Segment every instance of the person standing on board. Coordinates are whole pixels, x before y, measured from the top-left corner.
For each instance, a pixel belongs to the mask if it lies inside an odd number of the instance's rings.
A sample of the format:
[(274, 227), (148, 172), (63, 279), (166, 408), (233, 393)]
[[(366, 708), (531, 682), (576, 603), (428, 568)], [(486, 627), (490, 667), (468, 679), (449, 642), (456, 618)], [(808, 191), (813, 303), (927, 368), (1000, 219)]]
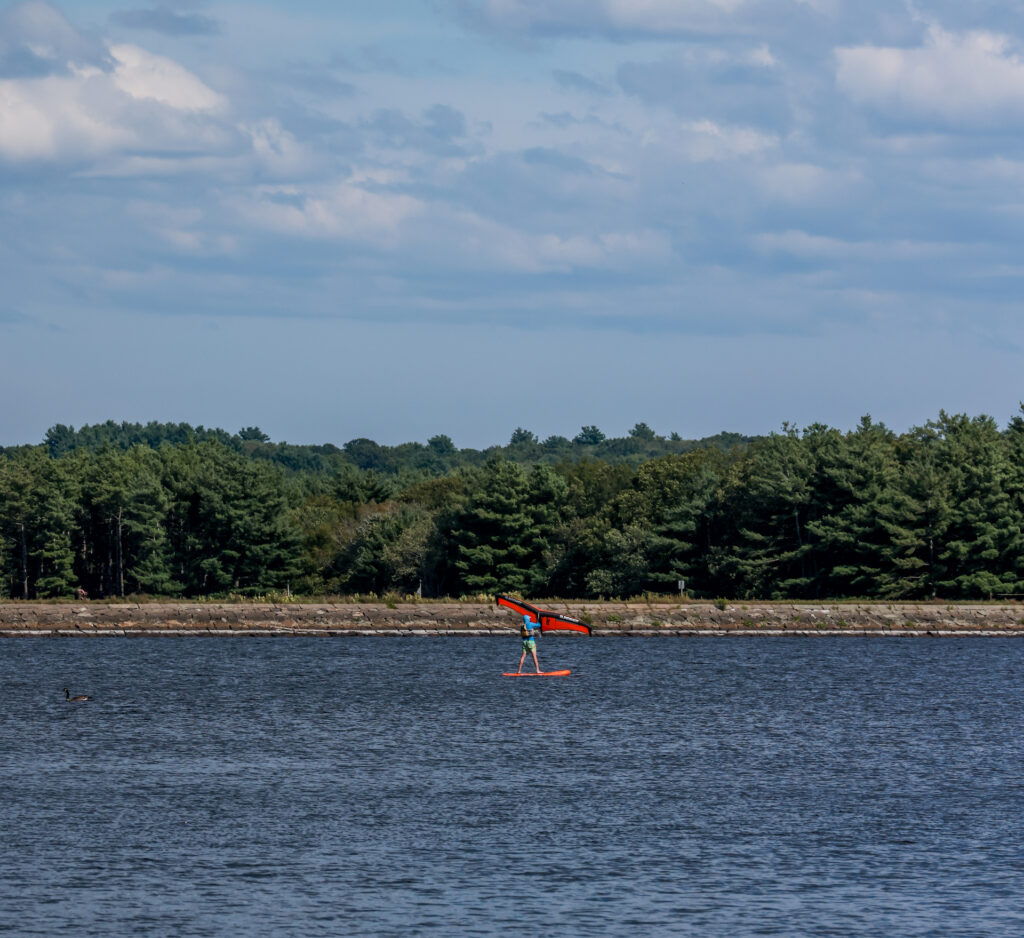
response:
[(537, 656), (536, 645), (536, 639), (534, 635), (534, 630), (533, 621), (529, 615), (523, 614), (523, 624), (521, 628), (522, 646), (522, 653), (517, 674), (522, 672), (522, 667), (528, 653), (532, 654), (537, 674), (541, 673)]

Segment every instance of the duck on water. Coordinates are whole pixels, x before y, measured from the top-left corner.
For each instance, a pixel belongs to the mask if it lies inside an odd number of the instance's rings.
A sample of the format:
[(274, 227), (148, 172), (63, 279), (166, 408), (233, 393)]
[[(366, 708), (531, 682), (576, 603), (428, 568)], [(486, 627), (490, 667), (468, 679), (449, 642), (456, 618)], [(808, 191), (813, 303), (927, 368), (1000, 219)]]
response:
[(77, 702), (88, 701), (92, 699), (91, 696), (82, 694), (73, 696), (71, 696), (68, 688), (64, 688), (65, 697), (66, 701), (73, 702)]

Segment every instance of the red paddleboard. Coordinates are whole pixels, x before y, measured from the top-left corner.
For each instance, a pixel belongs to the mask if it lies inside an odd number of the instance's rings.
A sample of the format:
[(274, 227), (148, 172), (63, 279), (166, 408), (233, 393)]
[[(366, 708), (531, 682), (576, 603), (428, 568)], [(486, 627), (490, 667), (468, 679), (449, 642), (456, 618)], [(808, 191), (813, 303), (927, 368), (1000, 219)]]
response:
[(556, 676), (567, 676), (572, 672), (568, 669), (564, 670), (559, 670), (548, 672), (503, 672), (503, 676), (516, 677), (533, 677)]

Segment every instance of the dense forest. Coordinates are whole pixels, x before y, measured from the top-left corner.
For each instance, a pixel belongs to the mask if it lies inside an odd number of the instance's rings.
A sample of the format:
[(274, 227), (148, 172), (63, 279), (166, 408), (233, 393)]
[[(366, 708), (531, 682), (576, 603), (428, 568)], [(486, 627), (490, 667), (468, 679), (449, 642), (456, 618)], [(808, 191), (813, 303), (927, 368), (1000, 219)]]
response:
[(1003, 430), (991, 417), (944, 414), (901, 435), (866, 417), (851, 432), (818, 425), (753, 438), (727, 433), (697, 441), (659, 435), (641, 422), (624, 438), (609, 438), (591, 425), (575, 436), (541, 439), (520, 427), (506, 445), (482, 450), (458, 449), (446, 435), (390, 448), (362, 438), (337, 447), (273, 443), (255, 426), (234, 434), (181, 424), (117, 424), (52, 428), (40, 445), (0, 448), (0, 597), (23, 598), (71, 597), (81, 587), (93, 598), (136, 595), (202, 597), (267, 594), (455, 596), (513, 592), (535, 597), (598, 598), (674, 592), (681, 578), (693, 596), (743, 598), (992, 598), (1024, 593), (1024, 416), (1014, 416)]

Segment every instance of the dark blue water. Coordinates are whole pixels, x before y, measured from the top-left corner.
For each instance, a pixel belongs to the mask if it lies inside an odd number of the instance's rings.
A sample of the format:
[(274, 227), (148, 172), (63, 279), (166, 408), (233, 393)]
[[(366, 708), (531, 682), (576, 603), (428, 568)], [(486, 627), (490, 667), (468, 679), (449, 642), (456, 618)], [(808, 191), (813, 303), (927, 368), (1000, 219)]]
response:
[[(556, 636), (541, 643), (542, 665), (574, 668), (570, 678), (511, 680), (498, 675), (519, 661), (517, 639), (18, 639), (0, 643), (0, 929), (19, 935), (489, 935), (516, 928), (565, 935), (1024, 935), (1024, 742), (1022, 736), (1024, 641), (995, 639), (719, 638), (626, 640)], [(95, 696), (85, 705), (64, 702), (63, 686)]]

